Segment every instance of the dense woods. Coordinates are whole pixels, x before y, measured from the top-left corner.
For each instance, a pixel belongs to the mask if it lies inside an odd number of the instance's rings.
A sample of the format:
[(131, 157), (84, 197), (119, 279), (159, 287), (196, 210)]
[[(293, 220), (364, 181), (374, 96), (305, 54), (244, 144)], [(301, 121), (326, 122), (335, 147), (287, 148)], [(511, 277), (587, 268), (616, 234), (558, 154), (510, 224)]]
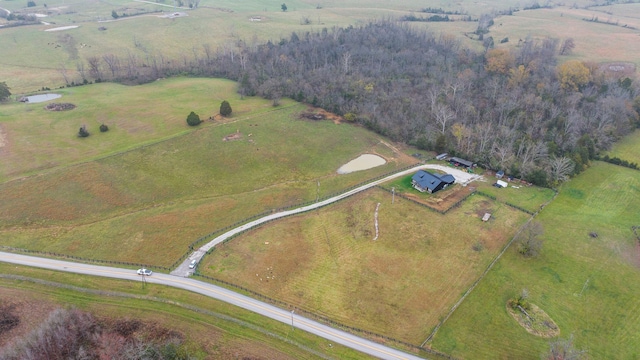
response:
[(638, 86), (629, 79), (606, 76), (596, 65), (577, 61), (568, 61), (558, 65), (556, 55), (563, 49), (558, 39), (534, 40), (525, 38), (514, 51), (489, 46), (481, 53), (462, 47), (452, 36), (415, 30), (405, 24), (381, 19), (360, 27), (324, 29), (316, 33), (293, 34), (277, 43), (258, 44), (241, 41), (214, 51), (205, 45), (201, 54), (171, 62), (161, 56), (149, 56), (143, 60), (132, 56), (122, 60), (112, 55), (88, 59), (87, 66), (81, 65), (83, 72), (101, 80), (143, 81), (185, 72), (193, 75), (223, 77), (238, 81), (239, 92), (244, 95), (258, 95), (276, 101), (281, 97), (287, 97), (332, 111), (388, 137), (429, 150), (445, 151), (468, 158), (488, 168), (506, 170), (509, 174), (527, 179), (541, 185), (561, 181), (573, 173), (581, 171), (601, 150), (608, 149), (613, 142), (639, 125), (640, 100)]

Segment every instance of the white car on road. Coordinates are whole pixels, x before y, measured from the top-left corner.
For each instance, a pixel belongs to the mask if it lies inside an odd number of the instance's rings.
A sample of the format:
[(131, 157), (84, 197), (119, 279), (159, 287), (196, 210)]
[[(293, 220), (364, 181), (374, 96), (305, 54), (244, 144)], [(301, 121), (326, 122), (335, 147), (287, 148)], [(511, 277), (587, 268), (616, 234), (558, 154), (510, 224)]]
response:
[(152, 271), (144, 268), (140, 268), (142, 269), (138, 269), (137, 272), (138, 275), (143, 275), (148, 276), (152, 275)]

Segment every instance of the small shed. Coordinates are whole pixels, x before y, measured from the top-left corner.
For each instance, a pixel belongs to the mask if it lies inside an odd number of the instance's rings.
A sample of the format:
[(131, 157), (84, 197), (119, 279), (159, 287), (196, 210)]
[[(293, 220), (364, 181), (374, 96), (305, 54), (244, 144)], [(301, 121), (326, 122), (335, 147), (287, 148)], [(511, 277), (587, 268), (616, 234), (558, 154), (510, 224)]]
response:
[(504, 188), (508, 187), (508, 183), (504, 181), (500, 180), (496, 180), (498, 181), (496, 182), (500, 187)]
[(503, 178), (505, 174), (503, 170), (499, 170), (501, 171), (496, 172), (496, 178), (501, 179)]
[(487, 222), (490, 219), (491, 215), (490, 213), (485, 213), (482, 219), (483, 222)]
[(467, 168), (471, 168), (473, 166), (473, 162), (461, 158), (455, 157), (451, 157), (449, 160), (449, 162), (453, 165), (458, 166), (462, 166)]
[(438, 160), (444, 160), (448, 155), (448, 153), (443, 153), (436, 156), (437, 161)]

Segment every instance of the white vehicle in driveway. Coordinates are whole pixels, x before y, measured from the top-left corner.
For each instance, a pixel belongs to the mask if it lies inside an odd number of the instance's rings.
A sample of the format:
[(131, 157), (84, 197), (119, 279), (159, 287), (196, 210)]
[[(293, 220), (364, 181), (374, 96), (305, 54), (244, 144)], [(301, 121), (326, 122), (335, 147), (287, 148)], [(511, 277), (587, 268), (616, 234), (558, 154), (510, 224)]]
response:
[(152, 275), (152, 271), (148, 269), (142, 268), (137, 270), (137, 274), (140, 275), (148, 276)]
[(189, 265), (189, 269), (193, 269), (195, 268), (197, 264), (197, 260), (192, 260)]

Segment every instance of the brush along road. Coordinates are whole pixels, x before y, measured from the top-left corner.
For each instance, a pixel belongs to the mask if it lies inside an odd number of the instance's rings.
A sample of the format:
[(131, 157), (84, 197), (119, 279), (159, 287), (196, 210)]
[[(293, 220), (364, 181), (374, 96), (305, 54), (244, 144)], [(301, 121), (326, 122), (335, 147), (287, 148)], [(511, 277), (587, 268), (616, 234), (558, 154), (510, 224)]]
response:
[(226, 302), (298, 328), (326, 339), (332, 343), (338, 343), (348, 347), (382, 359), (398, 359), (417, 360), (421, 358), (353, 335), (305, 318), (288, 310), (284, 310), (223, 288), (210, 284), (186, 278), (163, 274), (155, 273), (151, 276), (138, 275), (134, 270), (92, 265), (0, 252), (0, 261), (4, 262), (53, 270), (136, 281), (144, 280), (148, 283), (158, 284), (187, 290)]

